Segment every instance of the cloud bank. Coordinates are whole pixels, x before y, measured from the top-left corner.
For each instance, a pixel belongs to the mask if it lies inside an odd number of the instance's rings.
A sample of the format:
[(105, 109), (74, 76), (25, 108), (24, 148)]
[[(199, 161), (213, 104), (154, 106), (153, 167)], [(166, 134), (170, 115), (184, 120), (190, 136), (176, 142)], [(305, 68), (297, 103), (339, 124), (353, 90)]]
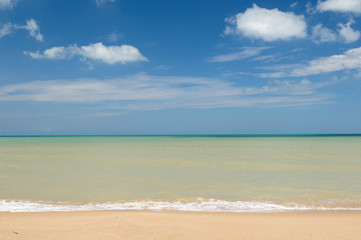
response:
[(105, 46), (100, 42), (98, 43), (90, 44), (87, 46), (83, 46), (79, 47), (76, 45), (72, 45), (65, 47), (61, 46), (48, 49), (44, 50), (43, 53), (38, 52), (33, 52), (25, 51), (24, 54), (30, 56), (35, 59), (69, 59), (75, 56), (80, 56), (81, 58), (93, 60), (103, 62), (109, 64), (121, 63), (123, 64), (131, 62), (144, 61), (148, 61), (148, 59), (142, 55), (138, 49), (130, 45), (112, 46)]
[(225, 34), (238, 34), (246, 37), (260, 39), (265, 41), (288, 40), (292, 38), (305, 38), (307, 35), (306, 31), (307, 25), (304, 19), (303, 15), (296, 15), (291, 12), (283, 12), (276, 9), (270, 9), (261, 8), (254, 4), (252, 8), (247, 9), (244, 13), (240, 13), (225, 20), (230, 25), (226, 27)]
[(272, 81), (265, 85), (255, 86), (241, 86), (236, 83), (224, 81), (213, 78), (198, 78), (175, 76), (152, 76), (144, 74), (136, 74), (128, 77), (104, 80), (84, 79), (65, 81), (38, 81), (0, 86), (0, 101), (26, 101), (49, 102), (62, 102), (84, 104), (107, 103), (118, 109), (145, 110), (153, 110), (173, 108), (217, 108), (232, 107), (271, 106), (276, 107), (318, 104), (323, 103), (329, 96), (317, 94), (317, 89), (324, 87), (326, 83), (313, 83), (307, 80), (295, 81)]

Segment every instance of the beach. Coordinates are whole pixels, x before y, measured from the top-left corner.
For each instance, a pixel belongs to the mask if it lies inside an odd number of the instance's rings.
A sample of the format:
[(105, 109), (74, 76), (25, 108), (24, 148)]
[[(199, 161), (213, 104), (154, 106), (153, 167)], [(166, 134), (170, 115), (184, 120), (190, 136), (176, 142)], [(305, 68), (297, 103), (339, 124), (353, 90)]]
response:
[(330, 240), (359, 239), (361, 235), (361, 178), (360, 147), (361, 136), (276, 136), (260, 137), (238, 136), (159, 136), (136, 137), (115, 136), (60, 136), (54, 137), (4, 137), (0, 138), (0, 240), (19, 239), (27, 240), (44, 239), (58, 240), (77, 239), (237, 239), (250, 240), (254, 239), (301, 240), (315, 239)]
[(224, 1), (142, 1), (120, 0), (48, 1), (0, 0), (0, 240), (110, 240), (114, 239), (199, 240), (361, 240), (361, 0), (268, 1), (264, 0)]
[(339, 211), (276, 213), (204, 213), (136, 211), (90, 211), (86, 212), (54, 212), (32, 213), (14, 213), (4, 212), (0, 213), (0, 240), (21, 239), (27, 240), (44, 239), (60, 240), (73, 239), (161, 239), (232, 239), (259, 240), (264, 239), (291, 240), (321, 239), (326, 240), (352, 240), (359, 239), (361, 232), (361, 212), (357, 211), (347, 212)]

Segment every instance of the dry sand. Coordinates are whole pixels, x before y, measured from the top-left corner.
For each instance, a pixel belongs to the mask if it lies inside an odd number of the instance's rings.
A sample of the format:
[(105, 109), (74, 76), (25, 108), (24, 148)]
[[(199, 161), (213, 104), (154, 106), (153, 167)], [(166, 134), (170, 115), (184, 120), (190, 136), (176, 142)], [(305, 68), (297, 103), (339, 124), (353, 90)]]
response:
[(289, 213), (199, 213), (128, 211), (94, 211), (92, 212), (57, 212), (35, 213), (0, 213), (0, 239), (49, 240), (59, 240), (74, 239), (79, 240), (88, 239), (175, 239), (238, 239), (251, 240), (255, 239), (270, 240), (274, 239), (281, 240), (307, 240), (311, 239), (334, 240), (354, 240), (361, 239), (361, 212), (335, 212)]

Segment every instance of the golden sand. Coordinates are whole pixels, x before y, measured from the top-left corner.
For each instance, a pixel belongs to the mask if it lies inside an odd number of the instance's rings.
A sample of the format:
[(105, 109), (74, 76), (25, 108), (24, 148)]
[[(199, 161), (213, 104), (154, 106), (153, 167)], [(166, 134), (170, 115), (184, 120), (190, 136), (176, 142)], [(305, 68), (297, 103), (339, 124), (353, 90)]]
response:
[(176, 239), (219, 239), (270, 240), (274, 239), (281, 240), (307, 240), (311, 239), (328, 240), (354, 240), (361, 239), (361, 212), (314, 212), (292, 213), (198, 213), (130, 211), (94, 211), (90, 212), (57, 212), (35, 213), (0, 213), (0, 240), (18, 239), (29, 240), (41, 240), (45, 239), (60, 240), (73, 239), (80, 240), (85, 239), (89, 240), (94, 239)]

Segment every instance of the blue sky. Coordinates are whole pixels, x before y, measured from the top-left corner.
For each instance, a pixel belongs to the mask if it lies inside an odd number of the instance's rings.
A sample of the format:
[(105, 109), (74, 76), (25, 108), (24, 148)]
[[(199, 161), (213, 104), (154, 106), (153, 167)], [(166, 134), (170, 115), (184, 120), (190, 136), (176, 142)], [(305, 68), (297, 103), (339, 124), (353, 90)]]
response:
[(77, 1), (35, 0), (0, 0), (0, 135), (65, 134), (218, 134), (361, 133), (361, 29), (361, 0), (287, 1), (245, 1), (217, 0), (211, 1), (81, 0)]

